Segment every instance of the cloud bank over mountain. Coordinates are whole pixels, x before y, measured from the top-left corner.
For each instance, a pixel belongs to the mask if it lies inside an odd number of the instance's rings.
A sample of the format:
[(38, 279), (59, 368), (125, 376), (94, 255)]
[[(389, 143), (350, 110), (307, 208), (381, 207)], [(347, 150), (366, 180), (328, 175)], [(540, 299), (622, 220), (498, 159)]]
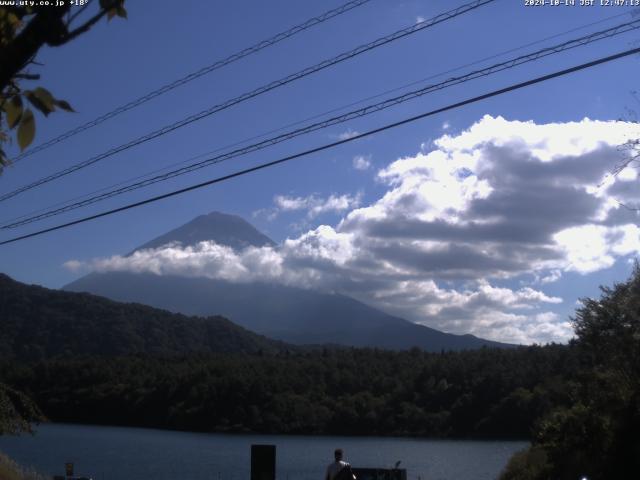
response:
[[(619, 146), (638, 135), (636, 124), (585, 120), (579, 122), (538, 124), (486, 116), (463, 132), (439, 137), (429, 151), (423, 149), (414, 156), (397, 159), (378, 172), (377, 177), (387, 190), (380, 198), (362, 207), (359, 194), (334, 195), (332, 205), (347, 211), (337, 225), (320, 225), (278, 245), (235, 249), (209, 241), (186, 247), (176, 244), (136, 252), (131, 255), (97, 259), (86, 264), (73, 260), (66, 263), (69, 268), (89, 268), (100, 271), (127, 271), (200, 276), (237, 282), (265, 281), (347, 294), (388, 312), (443, 331), (472, 334), (494, 340), (519, 343), (565, 341), (572, 335), (568, 321), (553, 311), (564, 299), (544, 293), (545, 286), (562, 281), (566, 272), (589, 274), (609, 267), (621, 258), (636, 255), (640, 250), (640, 234), (636, 212), (620, 206), (640, 204), (637, 171), (628, 167), (615, 177), (608, 174), (625, 157)], [(329, 208), (316, 197), (281, 197), (277, 208), (299, 210), (312, 219), (314, 209)]]

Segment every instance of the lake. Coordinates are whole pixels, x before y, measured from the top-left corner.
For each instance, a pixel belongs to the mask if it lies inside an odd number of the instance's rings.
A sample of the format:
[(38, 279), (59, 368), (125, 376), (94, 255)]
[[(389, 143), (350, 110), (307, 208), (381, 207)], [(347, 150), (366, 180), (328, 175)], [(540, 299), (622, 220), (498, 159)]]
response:
[(340, 447), (345, 451), (345, 459), (355, 467), (374, 467), (391, 468), (397, 461), (401, 461), (400, 468), (407, 468), (407, 480), (494, 480), (513, 453), (526, 447), (528, 442), (508, 441), (462, 441), (402, 438), (365, 437), (206, 434), (135, 428), (56, 424), (39, 425), (36, 436), (0, 437), (0, 449), (23, 465), (31, 466), (42, 473), (63, 475), (65, 462), (75, 462), (75, 474), (92, 476), (94, 480), (166, 480), (180, 478), (192, 480), (248, 480), (250, 476), (250, 445), (255, 444), (276, 444), (277, 479), (282, 480), (322, 480), (326, 465), (332, 461), (334, 449)]

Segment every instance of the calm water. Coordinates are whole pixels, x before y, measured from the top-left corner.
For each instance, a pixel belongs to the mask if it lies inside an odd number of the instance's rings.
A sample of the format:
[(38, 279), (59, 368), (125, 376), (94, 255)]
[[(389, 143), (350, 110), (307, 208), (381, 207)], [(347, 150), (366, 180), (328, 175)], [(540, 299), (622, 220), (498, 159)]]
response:
[(191, 480), (248, 480), (250, 475), (250, 444), (275, 444), (277, 449), (277, 476), (279, 480), (322, 480), (326, 465), (331, 461), (333, 450), (338, 447), (344, 448), (346, 459), (355, 467), (391, 467), (400, 459), (402, 468), (407, 468), (408, 480), (484, 480), (495, 479), (512, 453), (525, 447), (526, 442), (484, 441), (453, 441), (398, 438), (383, 438), (250, 435), (199, 434), (135, 428), (50, 424), (39, 426), (36, 436), (0, 437), (0, 449), (24, 465), (29, 465), (46, 474), (64, 474), (64, 462), (75, 462), (76, 474), (90, 475), (96, 480), (173, 480), (179, 478)]

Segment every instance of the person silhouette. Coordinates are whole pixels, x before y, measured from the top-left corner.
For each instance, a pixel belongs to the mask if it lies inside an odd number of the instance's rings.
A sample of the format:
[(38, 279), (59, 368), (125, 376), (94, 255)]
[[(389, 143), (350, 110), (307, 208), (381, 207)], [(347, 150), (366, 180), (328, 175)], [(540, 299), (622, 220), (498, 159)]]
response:
[(343, 461), (343, 450), (339, 448), (334, 451), (334, 457), (335, 461), (328, 465), (325, 476), (325, 480), (355, 480), (355, 477), (351, 471), (351, 467), (349, 463)]
[(327, 472), (324, 477), (324, 480), (335, 480), (341, 472), (347, 468), (351, 469), (350, 465), (342, 459), (343, 452), (341, 448), (336, 448), (333, 454), (335, 461), (329, 464), (327, 468)]

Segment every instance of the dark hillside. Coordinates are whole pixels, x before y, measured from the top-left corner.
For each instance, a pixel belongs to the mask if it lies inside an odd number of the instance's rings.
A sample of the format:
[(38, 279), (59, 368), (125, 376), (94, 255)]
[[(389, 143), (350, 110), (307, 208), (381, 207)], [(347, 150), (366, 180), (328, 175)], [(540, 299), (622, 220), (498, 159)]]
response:
[(284, 344), (253, 333), (219, 316), (203, 317), (190, 317), (138, 304), (116, 302), (89, 294), (58, 291), (19, 283), (0, 273), (0, 358), (12, 358), (28, 360), (62, 356), (69, 357), (82, 355), (101, 356), (129, 355), (133, 354), (178, 355), (197, 352), (202, 353), (278, 351), (285, 348)]

